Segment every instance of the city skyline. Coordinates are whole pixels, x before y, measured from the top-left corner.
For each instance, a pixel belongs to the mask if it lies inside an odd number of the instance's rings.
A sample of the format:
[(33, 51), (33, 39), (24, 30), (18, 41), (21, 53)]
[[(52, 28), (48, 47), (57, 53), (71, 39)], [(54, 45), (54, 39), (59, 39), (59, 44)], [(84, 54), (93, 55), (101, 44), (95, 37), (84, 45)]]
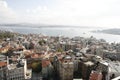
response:
[(81, 0), (35, 0), (37, 1), (31, 0), (0, 0), (0, 23), (23, 23), (44, 24), (61, 25), (71, 25), (80, 26), (84, 26), (109, 27), (107, 28), (112, 27), (119, 28), (120, 24), (119, 22), (120, 18), (120, 10), (119, 12), (120, 6), (120, 1), (118, 0)]

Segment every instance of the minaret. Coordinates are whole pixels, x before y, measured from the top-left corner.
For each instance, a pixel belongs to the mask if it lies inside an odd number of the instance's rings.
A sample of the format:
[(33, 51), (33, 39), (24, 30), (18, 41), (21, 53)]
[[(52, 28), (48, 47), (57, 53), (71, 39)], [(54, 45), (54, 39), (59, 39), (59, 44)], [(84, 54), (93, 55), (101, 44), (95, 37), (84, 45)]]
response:
[(7, 67), (9, 64), (9, 57), (7, 55)]

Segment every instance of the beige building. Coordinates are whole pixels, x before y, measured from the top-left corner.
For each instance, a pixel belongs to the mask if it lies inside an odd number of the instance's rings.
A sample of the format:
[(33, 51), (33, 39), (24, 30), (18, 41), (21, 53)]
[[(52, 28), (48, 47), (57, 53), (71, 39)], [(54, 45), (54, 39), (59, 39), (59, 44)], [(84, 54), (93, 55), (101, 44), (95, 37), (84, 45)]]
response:
[(71, 62), (71, 57), (70, 56), (66, 56), (63, 60), (64, 61), (60, 61), (59, 66), (59, 72), (60, 80), (73, 80), (73, 76), (74, 66), (72, 60)]

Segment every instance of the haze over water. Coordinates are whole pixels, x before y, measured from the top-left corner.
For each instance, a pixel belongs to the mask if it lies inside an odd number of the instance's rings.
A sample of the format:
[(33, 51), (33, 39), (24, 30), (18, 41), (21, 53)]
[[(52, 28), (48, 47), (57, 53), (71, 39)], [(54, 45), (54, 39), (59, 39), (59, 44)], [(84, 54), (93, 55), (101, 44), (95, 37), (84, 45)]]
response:
[(24, 27), (10, 26), (10, 27), (8, 26), (6, 27), (1, 27), (1, 29), (8, 30), (15, 32), (17, 32), (25, 34), (33, 33), (40, 34), (40, 33), (50, 36), (60, 36), (58, 35), (69, 37), (76, 37), (74, 36), (87, 37), (85, 38), (93, 36), (94, 37), (98, 39), (105, 39), (106, 41), (111, 43), (112, 42), (117, 42), (115, 43), (120, 42), (120, 35), (116, 35), (103, 33), (94, 33), (90, 31), (92, 31), (101, 30), (106, 28), (101, 28), (97, 27), (99, 28), (95, 27), (93, 28), (92, 26), (91, 28), (85, 27), (80, 28), (82, 27), (73, 28), (75, 27), (61, 27), (63, 28), (59, 27), (51, 27), (53, 28), (49, 27), (41, 27), (43, 28), (39, 27), (41, 28), (35, 27)]

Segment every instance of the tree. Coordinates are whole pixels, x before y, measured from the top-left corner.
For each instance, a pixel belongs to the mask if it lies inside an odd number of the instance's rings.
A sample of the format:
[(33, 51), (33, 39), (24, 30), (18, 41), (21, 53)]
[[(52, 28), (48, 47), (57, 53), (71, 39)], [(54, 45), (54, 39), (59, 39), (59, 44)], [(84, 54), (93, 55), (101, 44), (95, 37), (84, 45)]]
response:
[(59, 52), (63, 52), (63, 49), (59, 48), (56, 50)]
[(42, 64), (41, 61), (35, 61), (34, 63), (33, 61), (31, 65), (32, 71), (37, 73), (41, 72), (42, 68)]
[(0, 39), (9, 38), (13, 38), (14, 37), (14, 33), (7, 31), (0, 31)]
[(45, 40), (41, 40), (37, 43), (39, 43), (39, 45), (43, 46), (41, 45), (46, 44), (46, 41)]

